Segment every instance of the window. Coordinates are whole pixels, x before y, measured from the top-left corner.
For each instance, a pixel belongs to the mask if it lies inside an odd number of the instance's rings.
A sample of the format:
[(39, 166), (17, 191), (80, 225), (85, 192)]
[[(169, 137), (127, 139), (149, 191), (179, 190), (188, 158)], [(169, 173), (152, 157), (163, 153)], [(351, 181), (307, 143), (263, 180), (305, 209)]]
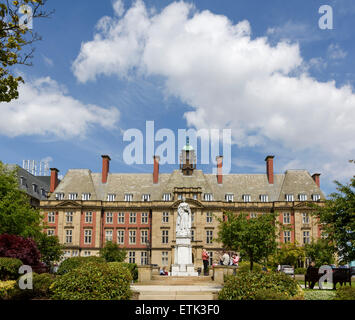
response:
[(89, 193), (83, 193), (82, 196), (82, 200), (85, 201), (89, 201), (91, 197), (91, 194)]
[(183, 198), (183, 197), (180, 193), (178, 196), (178, 200), (182, 200)]
[(167, 266), (169, 261), (168, 260), (168, 252), (162, 252), (162, 264), (163, 266)]
[(124, 235), (125, 231), (123, 230), (117, 230), (117, 244), (124, 244)]
[(284, 231), (284, 243), (288, 243), (291, 242), (291, 232), (289, 231)]
[(47, 231), (47, 235), (50, 236), (54, 236), (55, 234), (55, 230), (53, 229), (48, 229)]
[(194, 223), (195, 213), (196, 212), (191, 212), (191, 223)]
[(43, 197), (47, 197), (47, 193), (45, 189), (42, 188), (41, 190), (41, 194)]
[(204, 194), (204, 200), (207, 201), (212, 201), (213, 199), (213, 195), (211, 193), (208, 193)]
[(320, 199), (320, 195), (318, 194), (313, 194), (312, 196), (312, 200), (315, 201), (319, 201)]
[(171, 194), (170, 193), (167, 193), (163, 194), (163, 201), (171, 201)]
[(147, 244), (148, 242), (148, 230), (141, 230), (141, 244)]
[(67, 244), (71, 244), (72, 242), (72, 230), (66, 230), (66, 242)]
[(33, 190), (34, 193), (38, 193), (38, 186), (36, 184), (32, 184)]
[(193, 199), (196, 200), (198, 199), (198, 195), (197, 194), (193, 194)]
[(211, 252), (208, 252), (209, 256), (209, 265), (211, 266), (213, 263), (213, 252), (209, 251)]
[(56, 193), (56, 200), (64, 200), (64, 193)]
[(53, 212), (49, 212), (48, 215), (48, 223), (55, 223), (55, 213)]
[(90, 224), (92, 223), (92, 216), (93, 218), (92, 212), (86, 212), (85, 215), (85, 223)]
[(119, 213), (118, 214), (117, 223), (120, 224), (124, 224), (125, 222), (125, 213), (121, 213), (123, 212)]
[(136, 213), (130, 213), (129, 222), (131, 224), (136, 224)]
[(302, 213), (302, 220), (303, 224), (309, 224), (309, 217), (308, 213)]
[(141, 224), (148, 224), (148, 213), (146, 212), (144, 213), (142, 213), (141, 216)]
[(150, 194), (143, 194), (142, 197), (142, 201), (146, 201), (144, 202), (149, 201), (150, 201)]
[(75, 257), (79, 255), (79, 252), (77, 250), (73, 250), (75, 251), (72, 251), (72, 256)]
[(69, 200), (77, 200), (78, 194), (76, 193), (69, 193)]
[(91, 256), (91, 251), (84, 251), (84, 256), (86, 257)]
[(124, 197), (124, 201), (129, 202), (133, 201), (133, 194), (125, 194)]
[(169, 231), (167, 230), (162, 230), (162, 243), (164, 244), (168, 244), (169, 242)]
[(141, 265), (147, 265), (148, 263), (148, 253), (146, 251), (142, 251), (141, 254)]
[(308, 231), (303, 231), (303, 243), (305, 244), (309, 244), (310, 242), (310, 232)]
[(108, 194), (107, 197), (107, 201), (113, 202), (114, 200), (115, 202), (116, 196), (115, 194), (114, 194)]
[(245, 202), (251, 202), (251, 195), (247, 194), (245, 194), (242, 196), (242, 200)]
[(256, 218), (257, 218), (257, 214), (255, 213), (250, 213), (250, 217), (251, 219)]
[(286, 224), (290, 224), (290, 213), (284, 213), (283, 216), (283, 223)]
[(163, 212), (162, 215), (162, 222), (164, 223), (168, 223), (169, 221), (169, 212)]
[(113, 238), (113, 231), (111, 230), (106, 230), (105, 233), (105, 238), (106, 242), (112, 242)]
[(106, 224), (112, 224), (113, 222), (113, 213), (107, 212), (106, 215)]
[(263, 202), (268, 202), (268, 195), (260, 195), (260, 201)]
[(193, 229), (191, 229), (191, 241), (195, 241), (195, 230)]
[(299, 194), (299, 201), (307, 201), (307, 195), (305, 194)]
[(294, 200), (294, 195), (292, 194), (286, 194), (285, 197), (286, 201), (291, 202), (295, 201)]
[(213, 219), (213, 215), (212, 212), (207, 212), (206, 217), (206, 223), (212, 223)]
[(234, 195), (232, 194), (226, 194), (225, 196), (225, 200), (228, 202), (233, 202), (234, 200)]
[(213, 231), (211, 230), (207, 230), (206, 233), (206, 243), (208, 244), (212, 244), (213, 238)]
[(129, 233), (129, 244), (136, 244), (136, 230), (130, 230)]
[(92, 238), (92, 230), (85, 230), (84, 233), (84, 243), (87, 244), (91, 244)]
[(25, 178), (21, 176), (20, 178), (20, 182), (22, 186), (26, 186), (26, 179)]
[(73, 221), (73, 212), (67, 212), (65, 213), (66, 219), (66, 223), (72, 223)]
[(129, 254), (129, 263), (135, 263), (136, 262), (135, 258), (136, 256), (134, 251), (130, 251)]

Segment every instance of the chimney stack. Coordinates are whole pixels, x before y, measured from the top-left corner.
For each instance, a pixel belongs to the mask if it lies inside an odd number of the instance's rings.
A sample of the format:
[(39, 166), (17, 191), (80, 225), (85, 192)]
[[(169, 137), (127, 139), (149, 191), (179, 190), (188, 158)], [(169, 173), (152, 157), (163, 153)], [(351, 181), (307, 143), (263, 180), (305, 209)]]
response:
[(223, 156), (218, 156), (216, 157), (217, 167), (217, 180), (218, 184), (222, 184), (223, 182)]
[(57, 187), (58, 185), (58, 174), (59, 170), (55, 168), (51, 168), (50, 185), (50, 193), (53, 193)]
[(273, 162), (274, 156), (267, 156), (265, 160), (266, 162), (266, 169), (267, 177), (269, 184), (274, 184), (274, 177)]
[(108, 176), (109, 170), (109, 166), (111, 158), (107, 155), (102, 155), (102, 182), (103, 184), (107, 183)]
[(312, 177), (317, 186), (320, 188), (320, 175), (322, 175), (318, 173), (314, 173)]
[(154, 161), (153, 178), (153, 184), (158, 184), (159, 180), (159, 165), (160, 157), (158, 156), (153, 156)]

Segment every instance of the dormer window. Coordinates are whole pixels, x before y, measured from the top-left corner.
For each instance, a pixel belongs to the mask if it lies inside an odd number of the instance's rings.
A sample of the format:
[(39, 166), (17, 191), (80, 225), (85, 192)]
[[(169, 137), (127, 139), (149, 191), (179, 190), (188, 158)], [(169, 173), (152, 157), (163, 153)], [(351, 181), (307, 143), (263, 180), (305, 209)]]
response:
[(170, 193), (167, 193), (163, 194), (163, 201), (171, 201), (171, 194)]
[(89, 193), (83, 193), (82, 196), (82, 200), (85, 201), (89, 201), (91, 197), (91, 194)]
[(143, 194), (142, 197), (142, 201), (146, 202), (149, 201), (150, 201), (150, 194)]
[(47, 191), (46, 193), (45, 189), (42, 188), (41, 190), (41, 194), (43, 197), (47, 197)]
[(64, 193), (56, 193), (56, 200), (64, 200)]
[(26, 180), (22, 175), (20, 178), (20, 182), (22, 186), (26, 186)]
[(213, 195), (211, 193), (208, 193), (204, 194), (204, 200), (207, 201), (212, 201), (213, 199)]
[(307, 201), (307, 195), (305, 194), (299, 194), (299, 201)]
[(246, 202), (251, 202), (251, 195), (247, 194), (244, 194), (242, 197), (243, 201)]
[(291, 202), (295, 201), (294, 200), (294, 195), (292, 194), (286, 194), (285, 197), (286, 201)]
[(115, 201), (116, 195), (114, 194), (108, 194), (107, 197), (107, 201), (110, 201), (111, 202)]
[(69, 193), (69, 200), (77, 200), (78, 194), (76, 193)]
[(312, 196), (312, 200), (315, 201), (320, 201), (320, 195), (318, 194), (313, 194)]
[(263, 202), (268, 202), (268, 195), (260, 195), (260, 201)]
[(133, 194), (125, 194), (124, 197), (124, 201), (128, 202), (133, 201)]
[(32, 184), (33, 191), (34, 193), (38, 193), (38, 186), (36, 184)]
[(232, 194), (226, 194), (225, 196), (225, 200), (228, 202), (233, 202), (234, 200), (234, 195)]

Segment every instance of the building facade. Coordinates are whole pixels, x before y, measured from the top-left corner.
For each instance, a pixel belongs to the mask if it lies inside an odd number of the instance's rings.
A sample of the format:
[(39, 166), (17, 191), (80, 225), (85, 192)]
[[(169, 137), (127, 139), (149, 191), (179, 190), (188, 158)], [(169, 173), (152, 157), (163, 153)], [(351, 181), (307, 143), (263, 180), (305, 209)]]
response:
[(50, 197), (41, 203), (41, 210), (44, 215), (48, 234), (57, 235), (66, 248), (66, 256), (80, 256), (97, 255), (107, 241), (113, 241), (127, 250), (127, 262), (133, 262), (139, 265), (148, 264), (170, 267), (174, 262), (175, 230), (178, 206), (184, 198), (192, 210), (192, 234), (193, 260), (196, 267), (202, 267), (202, 249), (206, 249), (210, 254), (210, 263), (216, 259), (222, 250), (222, 244), (216, 242), (219, 220), (223, 218), (223, 212), (247, 213), (250, 219), (260, 214), (277, 213), (281, 224), (290, 226), (290, 230), (279, 232), (279, 243), (293, 242), (302, 245), (322, 236), (319, 226), (310, 213), (309, 202), (320, 202), (325, 199), (319, 183), (319, 174), (310, 175), (306, 170), (289, 170), (282, 174), (274, 174), (273, 163), (273, 155), (266, 158), (266, 172), (262, 174), (222, 174), (223, 158), (217, 157), (217, 174), (208, 174), (196, 169), (196, 160), (193, 149), (187, 144), (182, 151), (180, 168), (170, 173), (159, 173), (159, 157), (154, 157), (153, 174), (129, 174), (109, 173), (110, 156), (102, 155), (102, 173), (94, 173), (87, 169), (70, 169), (60, 183), (57, 178), (58, 170), (52, 168)]

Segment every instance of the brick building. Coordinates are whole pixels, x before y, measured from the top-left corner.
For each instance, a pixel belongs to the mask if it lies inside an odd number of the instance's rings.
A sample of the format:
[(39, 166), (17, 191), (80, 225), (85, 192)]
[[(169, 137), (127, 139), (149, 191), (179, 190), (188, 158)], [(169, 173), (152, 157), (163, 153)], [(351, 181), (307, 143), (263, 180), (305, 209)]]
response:
[(223, 212), (227, 211), (248, 213), (250, 218), (260, 214), (278, 213), (280, 223), (292, 226), (290, 231), (280, 232), (279, 242), (296, 242), (302, 245), (320, 237), (320, 229), (310, 212), (308, 202), (318, 202), (325, 199), (319, 184), (319, 174), (310, 175), (306, 170), (289, 170), (282, 174), (274, 174), (273, 156), (266, 157), (266, 172), (262, 174), (234, 174), (222, 175), (223, 157), (217, 157), (217, 174), (207, 174), (197, 169), (194, 150), (187, 144), (182, 151), (180, 168), (170, 173), (159, 173), (159, 157), (154, 157), (153, 174), (129, 174), (111, 173), (109, 169), (110, 157), (106, 155), (102, 156), (102, 173), (94, 173), (87, 169), (70, 169), (60, 183), (58, 183), (58, 169), (52, 169), (50, 197), (41, 203), (41, 209), (48, 224), (47, 232), (58, 236), (61, 243), (65, 244), (66, 256), (79, 256), (96, 255), (106, 241), (116, 242), (127, 250), (127, 261), (139, 264), (154, 264), (170, 266), (174, 260), (175, 229), (178, 206), (184, 197), (192, 209), (192, 236), (193, 258), (196, 267), (202, 267), (201, 253), (203, 248), (210, 252), (211, 262), (222, 249), (221, 244), (214, 241), (218, 231), (218, 218), (223, 218)]

